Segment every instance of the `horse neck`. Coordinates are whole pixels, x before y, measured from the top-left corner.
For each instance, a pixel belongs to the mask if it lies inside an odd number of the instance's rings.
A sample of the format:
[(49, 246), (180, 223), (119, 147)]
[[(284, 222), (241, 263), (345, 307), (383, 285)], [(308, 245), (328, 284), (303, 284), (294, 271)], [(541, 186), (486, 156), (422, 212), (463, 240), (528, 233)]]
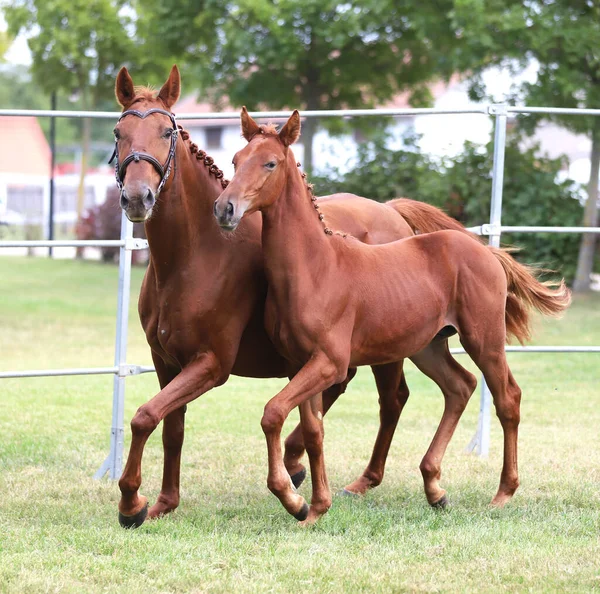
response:
[(290, 150), (286, 164), (288, 172), (287, 180), (282, 193), (274, 203), (263, 210), (262, 242), (267, 276), (271, 290), (284, 287), (286, 295), (289, 291), (297, 292), (302, 287), (318, 286), (319, 280), (329, 267), (335, 262), (334, 239), (323, 232), (325, 228), (313, 203), (311, 194), (296, 165), (293, 155)]
[(175, 261), (179, 262), (201, 253), (200, 244), (205, 241), (213, 245), (223, 240), (212, 214), (213, 203), (222, 191), (221, 182), (212, 175), (202, 161), (198, 161), (186, 141), (179, 140), (177, 147), (172, 178), (162, 191), (154, 214), (145, 224), (152, 262), (158, 274), (167, 276), (174, 270), (173, 265)]

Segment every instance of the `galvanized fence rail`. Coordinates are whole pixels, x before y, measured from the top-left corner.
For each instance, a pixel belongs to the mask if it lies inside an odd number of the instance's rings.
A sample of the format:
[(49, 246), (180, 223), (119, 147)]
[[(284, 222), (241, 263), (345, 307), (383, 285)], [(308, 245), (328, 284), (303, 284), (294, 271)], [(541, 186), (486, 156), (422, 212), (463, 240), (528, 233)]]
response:
[[(111, 479), (119, 478), (122, 467), (124, 431), (125, 378), (154, 371), (154, 367), (127, 363), (127, 340), (132, 250), (148, 248), (147, 241), (132, 237), (133, 226), (122, 213), (120, 240), (74, 241), (0, 241), (0, 247), (87, 247), (119, 247), (119, 281), (114, 365), (110, 367), (9, 371), (0, 372), (0, 379), (11, 378), (107, 374), (114, 374), (112, 418), (110, 436), (110, 452), (94, 476), (99, 479), (108, 472)], [(543, 107), (514, 107), (503, 104), (490, 104), (461, 109), (371, 109), (307, 111), (302, 112), (303, 117), (343, 117), (481, 114), (495, 117), (490, 222), (468, 229), (475, 233), (489, 236), (490, 245), (499, 246), (502, 232), (562, 233), (600, 233), (600, 227), (501, 226), (502, 198), (507, 122), (509, 114), (559, 114), (600, 116), (600, 109), (547, 108)], [(490, 439), (491, 394), (483, 378), (477, 431), (467, 448), (482, 456), (488, 456)], [(73, 118), (118, 119), (120, 112), (100, 112), (2, 109), (0, 116), (57, 117)], [(506, 346), (506, 352), (553, 353), (565, 352), (588, 353), (600, 353), (600, 346), (536, 346), (516, 347)], [(217, 112), (219, 113), (185, 114), (179, 115), (177, 120), (238, 119), (238, 112)], [(288, 118), (288, 111), (251, 112), (256, 119)], [(464, 354), (464, 349), (450, 349), (453, 354)]]

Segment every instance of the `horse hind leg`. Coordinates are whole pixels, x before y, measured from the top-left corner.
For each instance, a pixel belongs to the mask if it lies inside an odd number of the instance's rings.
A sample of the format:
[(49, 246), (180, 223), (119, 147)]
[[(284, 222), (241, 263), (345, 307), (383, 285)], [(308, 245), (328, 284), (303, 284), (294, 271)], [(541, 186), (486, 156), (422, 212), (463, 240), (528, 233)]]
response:
[[(300, 461), (305, 451), (305, 445), (303, 432), (301, 423), (299, 423), (285, 440), (284, 461), (285, 466), (291, 478), (294, 487), (297, 488), (302, 484), (306, 477), (306, 469)], [(357, 371), (356, 368), (349, 368), (347, 377), (342, 383), (332, 386), (323, 392), (322, 398), (323, 416), (327, 413), (330, 408), (345, 391), (349, 383), (354, 377)]]
[[(497, 507), (503, 507), (512, 497), (519, 486), (517, 457), (518, 451), (518, 427), (520, 420), (520, 412), (521, 390), (515, 380), (509, 368), (504, 349), (504, 339), (505, 333), (502, 327), (502, 331), (489, 331), (487, 335), (480, 340), (475, 339), (471, 336), (461, 336), (461, 343), (482, 372), (492, 395), (497, 415), (500, 421), (504, 433), (503, 456), (503, 466), (498, 490), (490, 505)], [(485, 344), (485, 351), (481, 346)]]
[(370, 489), (380, 485), (383, 479), (386, 461), (394, 434), (402, 411), (409, 397), (409, 390), (405, 380), (403, 369), (403, 361), (372, 367), (379, 395), (380, 415), (380, 426), (369, 463), (360, 477), (343, 489), (342, 494), (353, 495), (361, 495)]
[(446, 491), (440, 487), (439, 483), (441, 476), (441, 465), (443, 457), (460, 419), (477, 384), (476, 378), (456, 361), (449, 352), (447, 340), (435, 340), (422, 351), (411, 357), (416, 366), (439, 386), (443, 393), (445, 402), (443, 415), (434, 437), (420, 465), (427, 500), (432, 507), (446, 507), (448, 503)]
[[(520, 420), (520, 411), (521, 391), (506, 363), (507, 373), (506, 390), (501, 398), (494, 398), (495, 408), (503, 429), (504, 439), (503, 465), (500, 483), (497, 493), (490, 504), (496, 507), (503, 507), (512, 497), (519, 486), (518, 469), (518, 427)], [(486, 380), (489, 386), (490, 382), (486, 375)], [(498, 389), (499, 394), (503, 393)], [(493, 389), (489, 387), (493, 394)]]

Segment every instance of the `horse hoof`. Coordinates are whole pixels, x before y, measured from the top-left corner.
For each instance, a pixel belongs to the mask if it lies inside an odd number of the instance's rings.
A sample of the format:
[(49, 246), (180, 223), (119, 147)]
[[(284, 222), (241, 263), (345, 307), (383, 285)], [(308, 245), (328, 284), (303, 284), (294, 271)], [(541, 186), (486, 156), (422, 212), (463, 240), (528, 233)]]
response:
[(291, 476), (291, 479), (292, 483), (296, 489), (300, 487), (300, 486), (304, 481), (306, 477), (307, 473), (305, 468), (303, 468), (303, 469)]
[(127, 516), (119, 512), (118, 516), (119, 522), (122, 527), (127, 529), (140, 527), (144, 522), (147, 516), (148, 512), (148, 503), (136, 514), (132, 516)]
[(358, 498), (361, 496), (359, 494), (348, 490), (344, 488), (344, 489), (341, 490), (337, 492), (337, 496), (343, 497)]
[(432, 508), (439, 509), (447, 509), (449, 506), (449, 501), (446, 494), (444, 494), (437, 502), (430, 504)]
[(308, 505), (305, 501), (300, 511), (293, 515), (297, 520), (301, 522), (305, 520), (308, 516), (309, 512), (309, 507)]

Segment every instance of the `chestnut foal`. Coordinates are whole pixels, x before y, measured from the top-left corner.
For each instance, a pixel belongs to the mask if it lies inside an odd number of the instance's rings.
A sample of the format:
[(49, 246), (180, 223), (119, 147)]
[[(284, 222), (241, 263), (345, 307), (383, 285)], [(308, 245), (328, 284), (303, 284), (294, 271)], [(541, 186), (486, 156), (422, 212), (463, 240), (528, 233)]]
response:
[[(123, 526), (139, 526), (147, 516), (154, 518), (173, 511), (179, 504), (180, 467), (186, 404), (225, 381), (231, 373), (247, 377), (282, 377), (289, 373), (287, 362), (276, 352), (264, 329), (264, 303), (267, 292), (261, 243), (261, 218), (259, 214), (244, 221), (234, 238), (223, 233), (213, 218), (213, 204), (226, 184), (212, 159), (190, 142), (187, 132), (178, 129), (170, 111), (180, 95), (180, 77), (176, 66), (158, 93), (135, 86), (126, 68), (117, 75), (115, 92), (124, 112), (115, 128), (117, 165), (122, 207), (131, 220), (144, 221), (151, 255), (139, 298), (139, 316), (151, 349), (161, 389), (150, 401), (141, 406), (131, 421), (132, 439), (129, 454), (119, 485), (122, 493), (118, 515)], [(425, 204), (406, 200), (395, 201), (393, 208), (346, 194), (321, 200), (323, 214), (338, 227), (368, 243), (382, 243), (412, 235), (412, 229), (398, 213), (404, 210), (421, 232), (459, 224)], [(381, 424), (371, 459), (362, 475), (346, 488), (353, 493), (362, 493), (381, 482), (387, 454), (401, 410), (409, 395), (400, 362), (373, 367), (379, 395)], [(163, 419), (164, 464), (162, 486), (156, 502), (147, 510), (147, 499), (139, 493), (142, 477), (142, 457), (146, 439)], [(442, 374), (448, 366), (444, 339), (431, 348), (429, 375), (442, 384), (453, 384), (465, 393), (473, 388), (463, 374)], [(296, 429), (287, 441), (285, 465), (295, 484), (299, 484), (306, 473), (300, 461), (304, 448), (302, 431)], [(355, 371), (350, 369), (350, 374), (323, 394), (325, 410), (336, 400)]]
[[(319, 393), (345, 378), (348, 367), (383, 364), (420, 354), (445, 326), (456, 328), (463, 346), (485, 376), (504, 432), (504, 459), (499, 488), (491, 504), (503, 507), (518, 487), (517, 444), (521, 391), (508, 368), (504, 345), (508, 334), (522, 341), (529, 337), (529, 306), (549, 315), (561, 313), (570, 303), (570, 294), (563, 281), (556, 290), (539, 282), (528, 268), (518, 263), (503, 250), (490, 248), (457, 231), (442, 231), (375, 246), (365, 245), (344, 234), (334, 233), (318, 218), (311, 192), (298, 171), (290, 147), (300, 136), (300, 116), (296, 110), (279, 133), (273, 126), (258, 126), (243, 108), (242, 133), (249, 143), (233, 157), (237, 173), (215, 203), (215, 215), (222, 228), (233, 231), (245, 217), (259, 210), (263, 216), (262, 241), (269, 290), (266, 303), (265, 326), (272, 341), (297, 372), (286, 387), (267, 403), (261, 423), (268, 447), (268, 486), (290, 514), (311, 524), (332, 505), (323, 458), (323, 428)], [(280, 431), (290, 411), (299, 405), (313, 482), (311, 507), (292, 487), (281, 456)], [(432, 506), (445, 498), (439, 483), (442, 457), (466, 404), (466, 394), (445, 391), (445, 412), (433, 442), (421, 466), (427, 499)]]

